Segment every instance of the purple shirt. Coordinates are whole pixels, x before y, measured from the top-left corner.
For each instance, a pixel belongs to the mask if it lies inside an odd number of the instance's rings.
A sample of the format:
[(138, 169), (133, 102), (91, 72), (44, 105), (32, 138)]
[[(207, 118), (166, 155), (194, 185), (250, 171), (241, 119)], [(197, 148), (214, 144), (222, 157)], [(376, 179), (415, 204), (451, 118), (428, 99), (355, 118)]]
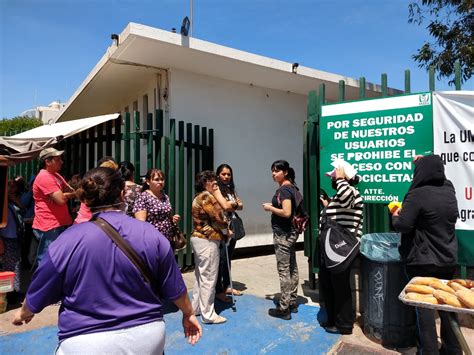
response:
[[(144, 281), (140, 272), (104, 232), (91, 222), (71, 226), (51, 244), (45, 257), (34, 275), (26, 296), (27, 305), (32, 312), (38, 313), (48, 305), (62, 301), (59, 311), (59, 340), (78, 335), (119, 329), (144, 324), (163, 318), (161, 301), (155, 296), (149, 284)], [(98, 215), (110, 223), (148, 265), (154, 274), (160, 291), (160, 298), (176, 300), (187, 290), (175, 260), (174, 253), (167, 239), (150, 224), (136, 220), (119, 212), (105, 212)]]

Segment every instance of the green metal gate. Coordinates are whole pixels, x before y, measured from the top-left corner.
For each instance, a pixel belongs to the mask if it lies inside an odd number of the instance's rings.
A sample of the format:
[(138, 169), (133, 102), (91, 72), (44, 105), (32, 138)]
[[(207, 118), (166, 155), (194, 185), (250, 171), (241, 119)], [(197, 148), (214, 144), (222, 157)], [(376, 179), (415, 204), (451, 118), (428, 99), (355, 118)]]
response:
[[(186, 249), (178, 252), (178, 262), (181, 267), (190, 266), (192, 262), (192, 252), (189, 240), (192, 229), (191, 206), (194, 195), (194, 178), (197, 172), (204, 170), (214, 170), (214, 130), (173, 119), (169, 119), (169, 129), (165, 130), (164, 114), (162, 110), (156, 110), (154, 114), (147, 114), (145, 130), (140, 128), (140, 112), (133, 112), (133, 120), (130, 113), (125, 113), (124, 117), (98, 125), (64, 140), (57, 145), (57, 149), (66, 150), (63, 157), (64, 163), (61, 173), (67, 180), (76, 174), (82, 175), (88, 170), (95, 167), (98, 160), (105, 156), (113, 156), (117, 162), (125, 160), (133, 163), (135, 167), (135, 181), (140, 182), (142, 146), (146, 149), (146, 170), (153, 168), (164, 170), (166, 183), (165, 188), (175, 212), (181, 216), (180, 227), (187, 237), (188, 241)], [(12, 166), (9, 170), (9, 179), (20, 175), (27, 179), (38, 171), (38, 164), (36, 160)], [(5, 135), (17, 134), (21, 132), (9, 132)]]
[[(304, 251), (309, 263), (309, 283), (311, 288), (315, 289), (315, 275), (319, 270), (318, 245), (317, 239), (319, 232), (318, 228), (320, 208), (319, 204), (320, 186), (319, 176), (320, 172), (320, 129), (319, 125), (323, 106), (326, 102), (326, 91), (325, 84), (321, 84), (318, 91), (309, 91), (307, 105), (307, 119), (304, 126), (303, 174), (305, 206), (310, 215), (310, 223), (304, 237)], [(385, 203), (371, 203), (364, 206), (364, 223), (363, 234), (389, 231), (389, 217)], [(460, 63), (455, 64), (455, 90), (461, 90), (461, 70)], [(381, 97), (388, 97), (387, 74), (381, 74)], [(359, 99), (364, 100), (366, 96), (366, 79), (362, 76), (359, 80)], [(404, 91), (401, 95), (411, 93), (410, 70), (405, 70), (405, 86)], [(429, 91), (435, 91), (435, 70), (432, 66), (429, 70)], [(345, 82), (341, 79), (339, 86), (338, 102), (346, 102), (345, 95)], [(461, 276), (466, 277), (466, 266), (461, 265)]]

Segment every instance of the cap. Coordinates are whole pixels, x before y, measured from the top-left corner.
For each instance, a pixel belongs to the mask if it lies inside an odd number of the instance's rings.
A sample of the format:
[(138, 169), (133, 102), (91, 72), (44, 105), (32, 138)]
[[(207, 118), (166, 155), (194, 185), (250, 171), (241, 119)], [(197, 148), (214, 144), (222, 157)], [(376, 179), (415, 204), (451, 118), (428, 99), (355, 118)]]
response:
[(39, 155), (39, 159), (41, 160), (45, 160), (47, 158), (59, 156), (63, 154), (64, 152), (51, 147), (42, 150)]
[(339, 168), (343, 168), (344, 170), (345, 175), (349, 181), (357, 175), (357, 170), (349, 163), (342, 159), (335, 159), (331, 164), (334, 168), (333, 170), (325, 173), (325, 175), (331, 177), (331, 178), (335, 177), (336, 169)]

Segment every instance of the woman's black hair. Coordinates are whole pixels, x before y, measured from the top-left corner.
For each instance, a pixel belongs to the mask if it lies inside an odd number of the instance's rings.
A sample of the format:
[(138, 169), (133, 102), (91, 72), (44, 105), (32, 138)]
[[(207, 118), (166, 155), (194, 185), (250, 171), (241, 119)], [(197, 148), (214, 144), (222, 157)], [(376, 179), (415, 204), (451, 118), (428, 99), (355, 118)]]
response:
[[(224, 163), (224, 164), (219, 165), (216, 170), (217, 182), (222, 194), (225, 196), (229, 193), (233, 195), (234, 193), (235, 195), (235, 187), (233, 177), (233, 171), (231, 167), (229, 165)], [(220, 174), (224, 168), (228, 169), (229, 170), (231, 174), (231, 178), (229, 183), (228, 184), (224, 184), (221, 180), (220, 178)]]
[(289, 181), (296, 187), (295, 178), (295, 172), (293, 168), (291, 168), (288, 162), (284, 160), (278, 160), (274, 162), (273, 162), (271, 166), (271, 171), (277, 170), (287, 172), (286, 179)]
[(119, 168), (118, 170), (121, 176), (124, 181), (133, 181), (134, 171), (135, 173), (135, 168), (133, 164), (131, 162), (127, 161), (123, 161), (119, 163)]
[(100, 167), (89, 170), (85, 175), (79, 184), (79, 187), (76, 191), (78, 198), (94, 211), (94, 207), (111, 206), (118, 205), (121, 201), (121, 193), (124, 188), (125, 184), (120, 175), (116, 170), (104, 167)]
[(209, 181), (214, 181), (217, 179), (216, 175), (213, 171), (207, 170), (200, 172), (196, 175), (195, 180), (195, 190), (196, 194), (201, 192), (205, 190), (206, 188), (206, 183)]
[(143, 183), (141, 192), (148, 190), (150, 187), (148, 183), (146, 181), (149, 180), (153, 179), (156, 175), (161, 178), (165, 180), (165, 176), (163, 171), (159, 169), (153, 168), (148, 170), (146, 175), (145, 177), (145, 182)]

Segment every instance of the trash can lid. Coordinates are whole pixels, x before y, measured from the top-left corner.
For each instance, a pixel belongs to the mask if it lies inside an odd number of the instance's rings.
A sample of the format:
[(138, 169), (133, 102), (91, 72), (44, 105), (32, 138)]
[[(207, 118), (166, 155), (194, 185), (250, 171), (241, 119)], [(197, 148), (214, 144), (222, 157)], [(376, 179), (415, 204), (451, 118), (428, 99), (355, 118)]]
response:
[(400, 255), (398, 249), (400, 243), (401, 237), (400, 233), (372, 233), (363, 235), (361, 239), (360, 250), (361, 254), (371, 260), (376, 261), (380, 261), (384, 262), (391, 261), (400, 261)]

